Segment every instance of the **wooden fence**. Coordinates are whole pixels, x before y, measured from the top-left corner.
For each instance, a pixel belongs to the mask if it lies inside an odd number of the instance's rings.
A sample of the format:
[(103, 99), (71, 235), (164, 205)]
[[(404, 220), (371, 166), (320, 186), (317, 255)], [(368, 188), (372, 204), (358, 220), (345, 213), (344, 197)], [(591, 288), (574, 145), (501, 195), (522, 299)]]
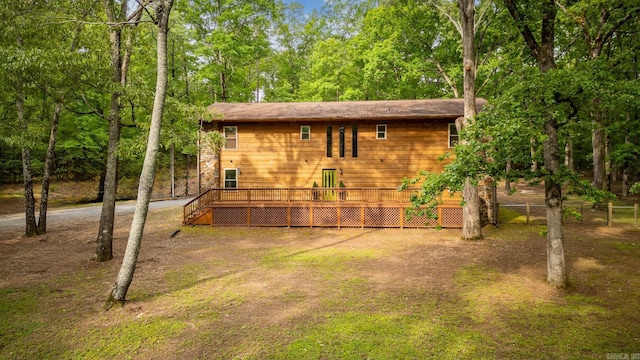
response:
[[(612, 227), (614, 223), (621, 224), (632, 224), (637, 227), (639, 226), (639, 219), (640, 213), (639, 204), (635, 204), (628, 206), (614, 205), (611, 202), (594, 204), (586, 203), (574, 203), (566, 202), (562, 204), (565, 215), (566, 222), (593, 223), (605, 224)], [(526, 224), (542, 224), (546, 223), (545, 212), (545, 205), (539, 204), (526, 203), (522, 204), (509, 204), (501, 205), (502, 207), (515, 209), (524, 214)]]

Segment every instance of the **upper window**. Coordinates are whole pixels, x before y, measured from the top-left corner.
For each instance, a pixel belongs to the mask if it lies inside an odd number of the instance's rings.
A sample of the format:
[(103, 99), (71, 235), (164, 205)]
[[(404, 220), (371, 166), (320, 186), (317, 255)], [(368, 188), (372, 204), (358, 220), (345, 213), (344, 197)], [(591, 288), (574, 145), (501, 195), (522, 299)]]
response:
[(357, 125), (353, 125), (352, 130), (352, 157), (354, 157), (354, 158), (358, 156), (358, 129)]
[(386, 139), (387, 137), (387, 125), (385, 124), (377, 124), (376, 127), (376, 139)]
[(238, 169), (234, 168), (230, 169), (224, 169), (224, 188), (237, 188), (238, 186)]
[(327, 126), (327, 157), (332, 157), (332, 126)]
[(223, 131), (225, 139), (225, 144), (224, 149), (229, 150), (234, 150), (238, 149), (238, 130), (237, 126), (224, 126)]
[(459, 137), (457, 129), (455, 123), (450, 123), (449, 126), (449, 147), (454, 147), (459, 141)]
[(300, 139), (303, 140), (310, 140), (310, 125), (304, 125), (300, 126)]
[(341, 157), (345, 157), (345, 127), (343, 126), (339, 126), (339, 156)]

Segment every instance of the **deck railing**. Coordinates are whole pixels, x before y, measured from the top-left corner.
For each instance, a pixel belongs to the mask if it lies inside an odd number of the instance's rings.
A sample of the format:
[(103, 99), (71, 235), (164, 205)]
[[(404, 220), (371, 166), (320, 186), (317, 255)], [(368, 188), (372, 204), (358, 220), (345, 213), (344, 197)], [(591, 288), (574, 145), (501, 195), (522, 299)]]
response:
[[(420, 188), (411, 188), (401, 192), (396, 188), (329, 188), (316, 187), (312, 188), (238, 188), (234, 189), (222, 188), (210, 188), (184, 206), (184, 217), (185, 221), (210, 205), (216, 203), (279, 203), (302, 202), (319, 202), (323, 203), (336, 202), (359, 204), (375, 203), (386, 204), (409, 204), (411, 195), (419, 192)], [(443, 205), (459, 205), (462, 200), (459, 194), (446, 192), (438, 199)]]
[[(394, 188), (317, 188), (246, 188), (230, 189), (216, 188), (210, 189), (215, 202), (306, 202), (310, 201), (331, 202), (386, 203), (409, 203), (411, 194), (416, 193), (420, 189), (410, 189), (401, 192)], [(460, 203), (461, 197), (447, 193), (442, 196), (443, 203)]]

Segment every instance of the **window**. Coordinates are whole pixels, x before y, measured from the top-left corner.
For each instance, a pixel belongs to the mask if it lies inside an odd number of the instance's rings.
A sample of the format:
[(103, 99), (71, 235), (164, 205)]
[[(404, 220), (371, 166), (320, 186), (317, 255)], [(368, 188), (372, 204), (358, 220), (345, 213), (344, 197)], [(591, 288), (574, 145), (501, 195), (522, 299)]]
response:
[(450, 123), (449, 126), (449, 148), (453, 147), (459, 142), (459, 138), (457, 130), (455, 123)]
[(302, 125), (300, 128), (300, 136), (301, 140), (310, 140), (310, 125)]
[(358, 139), (357, 137), (358, 133), (358, 129), (357, 125), (353, 125), (352, 130), (352, 157), (357, 157), (358, 155), (357, 146), (358, 148)]
[(332, 126), (327, 126), (327, 157), (332, 157)]
[(340, 126), (339, 129), (339, 156), (341, 157), (345, 157), (345, 128), (344, 126)]
[(387, 137), (387, 125), (385, 124), (377, 124), (376, 127), (376, 139), (386, 139)]
[(224, 188), (237, 188), (238, 186), (238, 169), (234, 168), (230, 169), (224, 169)]
[(225, 139), (225, 144), (224, 149), (227, 150), (236, 150), (238, 149), (237, 126), (224, 126), (223, 131)]

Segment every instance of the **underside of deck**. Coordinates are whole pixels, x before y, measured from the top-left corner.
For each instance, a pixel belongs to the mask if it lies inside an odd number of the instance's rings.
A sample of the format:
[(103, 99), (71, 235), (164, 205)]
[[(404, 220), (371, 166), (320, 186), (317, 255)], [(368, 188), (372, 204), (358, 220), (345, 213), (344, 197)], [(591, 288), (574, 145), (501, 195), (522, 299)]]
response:
[(212, 189), (202, 194), (184, 207), (184, 225), (191, 225), (265, 227), (310, 227), (411, 228), (440, 227), (445, 228), (462, 228), (462, 210), (459, 196), (446, 194), (437, 208), (437, 219), (431, 219), (426, 216), (406, 216), (406, 209), (410, 206), (407, 193), (399, 197), (397, 189), (363, 189), (316, 188), (312, 189), (241, 189), (231, 191), (227, 189)]

